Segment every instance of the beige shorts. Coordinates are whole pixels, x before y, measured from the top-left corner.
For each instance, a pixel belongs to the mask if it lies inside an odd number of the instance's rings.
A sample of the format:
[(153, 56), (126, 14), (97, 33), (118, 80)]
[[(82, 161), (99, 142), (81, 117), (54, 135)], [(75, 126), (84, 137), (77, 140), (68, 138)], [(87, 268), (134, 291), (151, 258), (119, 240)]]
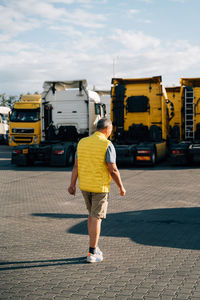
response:
[(102, 218), (106, 218), (107, 209), (108, 203), (108, 193), (96, 193), (84, 191), (81, 191), (83, 195), (86, 205), (87, 208), (90, 216), (102, 219)]

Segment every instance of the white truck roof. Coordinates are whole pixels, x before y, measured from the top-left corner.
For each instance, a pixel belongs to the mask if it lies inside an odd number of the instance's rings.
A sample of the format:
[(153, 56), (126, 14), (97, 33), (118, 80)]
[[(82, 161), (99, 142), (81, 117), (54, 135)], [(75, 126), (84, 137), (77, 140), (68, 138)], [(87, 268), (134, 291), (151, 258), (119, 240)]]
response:
[(80, 81), (85, 88), (87, 87), (87, 80), (83, 79), (79, 79), (81, 80), (64, 81), (45, 81), (43, 85), (43, 87), (44, 91), (48, 91), (51, 86), (55, 85), (55, 89), (58, 91), (64, 90), (72, 88), (79, 88), (80, 83)]
[(60, 100), (64, 100), (65, 101), (74, 99), (75, 100), (87, 100), (83, 97), (81, 98), (79, 97), (77, 98), (78, 95), (75, 95), (75, 90), (78, 89), (83, 89), (84, 91), (88, 96), (90, 101), (92, 101), (96, 103), (100, 103), (100, 98), (98, 94), (94, 91), (88, 90), (87, 87), (87, 80), (83, 79), (79, 79), (81, 80), (63, 81), (45, 81), (43, 85), (43, 91), (42, 96), (43, 94), (43, 99), (46, 99), (46, 97), (50, 89), (55, 88), (55, 92), (59, 92), (59, 96)]

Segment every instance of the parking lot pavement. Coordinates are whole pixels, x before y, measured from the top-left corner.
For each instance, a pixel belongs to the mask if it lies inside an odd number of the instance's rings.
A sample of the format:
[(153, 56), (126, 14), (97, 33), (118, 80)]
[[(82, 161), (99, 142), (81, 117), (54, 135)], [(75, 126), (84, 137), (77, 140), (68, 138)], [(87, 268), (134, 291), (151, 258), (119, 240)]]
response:
[(112, 183), (107, 219), (102, 222), (102, 232), (99, 245), (104, 254), (104, 262), (97, 264), (87, 264), (85, 260), (88, 249), (87, 222), (87, 213), (79, 190), (75, 197), (68, 195), (67, 190), (71, 174), (71, 169), (46, 167), (42, 166), (28, 167), (16, 167), (10, 164), (10, 149), (6, 146), (0, 146), (0, 230), (1, 234), (0, 255), (0, 299), (27, 299), (53, 299), (57, 300), (72, 299), (78, 300), (133, 299), (155, 300), (190, 299), (195, 300), (200, 299), (200, 199), (199, 195), (200, 185), (200, 167), (192, 168), (185, 167), (173, 168), (164, 163), (154, 168), (124, 168), (120, 170), (127, 193), (126, 197), (120, 197), (117, 188)]

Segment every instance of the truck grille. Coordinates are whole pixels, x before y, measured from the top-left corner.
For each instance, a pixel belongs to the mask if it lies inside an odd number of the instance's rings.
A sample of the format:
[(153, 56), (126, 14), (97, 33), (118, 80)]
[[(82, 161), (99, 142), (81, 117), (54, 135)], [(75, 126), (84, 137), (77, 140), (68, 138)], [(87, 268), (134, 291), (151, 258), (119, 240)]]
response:
[(12, 131), (12, 133), (20, 133), (20, 134), (22, 133), (27, 134), (27, 133), (31, 134), (29, 133), (34, 133), (34, 128), (13, 128)]
[(31, 143), (33, 139), (33, 137), (14, 137), (14, 142), (17, 143), (21, 144), (26, 143), (24, 144)]

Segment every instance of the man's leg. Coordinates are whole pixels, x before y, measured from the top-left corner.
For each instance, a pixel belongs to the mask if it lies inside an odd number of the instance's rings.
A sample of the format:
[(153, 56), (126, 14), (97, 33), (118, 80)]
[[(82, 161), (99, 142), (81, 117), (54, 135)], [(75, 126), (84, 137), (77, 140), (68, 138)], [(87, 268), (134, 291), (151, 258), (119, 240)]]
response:
[(100, 234), (101, 230), (101, 221), (103, 221), (99, 218), (94, 217), (90, 216), (88, 216), (88, 231), (90, 242), (89, 240), (89, 245), (91, 248), (95, 248), (97, 247)]

